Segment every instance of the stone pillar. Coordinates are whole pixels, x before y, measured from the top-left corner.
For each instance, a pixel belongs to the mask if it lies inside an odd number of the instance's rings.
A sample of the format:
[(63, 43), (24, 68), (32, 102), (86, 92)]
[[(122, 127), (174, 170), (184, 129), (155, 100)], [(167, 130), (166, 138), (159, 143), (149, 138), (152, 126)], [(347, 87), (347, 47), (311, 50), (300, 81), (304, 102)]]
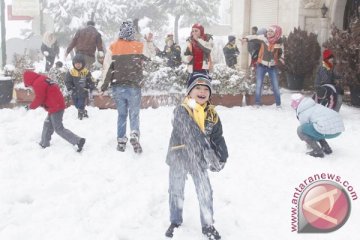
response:
[(321, 47), (323, 43), (326, 42), (329, 36), (329, 29), (328, 18), (320, 18), (320, 30), (318, 38), (318, 40)]
[[(242, 35), (243, 36), (245, 36), (250, 34), (250, 30), (251, 26), (250, 27), (251, 11), (251, 0), (244, 0), (243, 12)], [(241, 69), (245, 69), (248, 68), (249, 64), (249, 54), (247, 50), (247, 45), (248, 44), (244, 43), (241, 48), (240, 53), (239, 59), (240, 61), (240, 67)]]

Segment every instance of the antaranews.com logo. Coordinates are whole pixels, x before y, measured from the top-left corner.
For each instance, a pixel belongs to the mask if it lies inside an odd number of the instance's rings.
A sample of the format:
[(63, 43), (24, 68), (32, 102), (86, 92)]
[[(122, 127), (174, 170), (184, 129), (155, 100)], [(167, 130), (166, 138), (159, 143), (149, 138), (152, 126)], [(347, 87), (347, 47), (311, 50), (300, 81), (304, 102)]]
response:
[(291, 231), (301, 233), (326, 233), (335, 231), (343, 226), (349, 218), (351, 210), (351, 200), (354, 201), (358, 198), (353, 186), (347, 181), (343, 181), (341, 177), (335, 174), (325, 173), (320, 173), (309, 177), (299, 184), (292, 197), (291, 220)]

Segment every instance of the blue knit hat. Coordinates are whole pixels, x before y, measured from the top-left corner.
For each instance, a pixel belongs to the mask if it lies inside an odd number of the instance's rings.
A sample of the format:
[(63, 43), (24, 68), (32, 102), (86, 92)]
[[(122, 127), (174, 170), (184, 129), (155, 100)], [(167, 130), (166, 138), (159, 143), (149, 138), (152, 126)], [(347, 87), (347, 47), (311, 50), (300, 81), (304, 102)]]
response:
[(122, 39), (129, 41), (134, 41), (135, 39), (135, 30), (133, 22), (129, 21), (126, 21), (122, 23), (120, 27), (119, 38)]
[(189, 95), (189, 94), (193, 88), (197, 85), (203, 85), (208, 87), (210, 92), (210, 96), (211, 96), (212, 90), (211, 80), (213, 80), (207, 74), (199, 73), (193, 73), (188, 80), (187, 85), (187, 95)]

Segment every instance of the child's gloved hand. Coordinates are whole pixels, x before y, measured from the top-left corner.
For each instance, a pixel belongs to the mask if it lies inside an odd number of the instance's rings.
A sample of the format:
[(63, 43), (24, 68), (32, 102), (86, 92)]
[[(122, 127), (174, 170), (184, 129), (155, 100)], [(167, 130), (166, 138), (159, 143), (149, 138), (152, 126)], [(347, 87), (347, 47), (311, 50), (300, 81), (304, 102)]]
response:
[(224, 165), (224, 163), (220, 161), (219, 157), (217, 156), (213, 149), (206, 149), (204, 152), (204, 157), (206, 161), (210, 166), (210, 170), (214, 172), (217, 172), (223, 169)]
[(222, 170), (224, 168), (225, 164), (225, 162), (218, 162), (220, 163), (216, 166), (210, 165), (210, 171), (214, 172), (218, 172)]
[(47, 51), (45, 51), (43, 52), (44, 56), (49, 56), (49, 52)]

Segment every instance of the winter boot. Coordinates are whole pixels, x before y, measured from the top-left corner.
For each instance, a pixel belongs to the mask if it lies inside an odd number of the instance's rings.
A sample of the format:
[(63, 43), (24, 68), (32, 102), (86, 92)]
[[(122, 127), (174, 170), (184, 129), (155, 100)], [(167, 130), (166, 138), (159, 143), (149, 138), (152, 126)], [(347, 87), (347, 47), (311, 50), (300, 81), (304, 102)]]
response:
[(322, 149), (317, 143), (315, 140), (311, 140), (307, 139), (306, 142), (306, 143), (310, 145), (313, 150), (309, 152), (307, 152), (307, 154), (314, 157), (318, 157), (322, 158), (324, 157), (324, 153)]
[(130, 135), (130, 142), (132, 145), (135, 153), (140, 154), (142, 153), (142, 148), (139, 142), (139, 133), (135, 131), (133, 131)]
[(221, 237), (218, 232), (214, 227), (214, 226), (211, 225), (211, 226), (202, 227), (202, 233), (210, 240), (217, 240), (221, 239)]
[(166, 237), (172, 238), (173, 236), (174, 229), (179, 227), (180, 226), (179, 224), (171, 223), (165, 234)]
[(117, 150), (121, 152), (125, 152), (126, 146), (127, 141), (128, 141), (127, 137), (122, 137), (124, 138), (118, 138), (118, 141)]
[(84, 116), (83, 110), (80, 110), (79, 108), (78, 113), (78, 119), (82, 120)]
[(77, 143), (78, 148), (77, 152), (81, 152), (85, 143), (86, 139), (85, 141), (85, 138), (81, 138), (78, 143), (78, 145)]
[(314, 139), (307, 135), (302, 132), (300, 126), (297, 131), (298, 135), (301, 140), (306, 142), (307, 146), (308, 144), (312, 150), (312, 151), (306, 153), (309, 155), (314, 157), (318, 157), (323, 158), (324, 156), (323, 150), (322, 149), (317, 143)]
[(312, 150), (314, 151), (307, 152), (307, 154), (313, 157), (318, 157), (323, 158), (324, 156), (324, 154), (322, 150), (318, 151), (319, 150)]
[(331, 148), (325, 139), (321, 139), (320, 141), (319, 139), (319, 142), (324, 153), (326, 154), (330, 154), (332, 153), (332, 149)]
[(89, 118), (87, 110), (83, 110), (83, 117), (88, 118)]

